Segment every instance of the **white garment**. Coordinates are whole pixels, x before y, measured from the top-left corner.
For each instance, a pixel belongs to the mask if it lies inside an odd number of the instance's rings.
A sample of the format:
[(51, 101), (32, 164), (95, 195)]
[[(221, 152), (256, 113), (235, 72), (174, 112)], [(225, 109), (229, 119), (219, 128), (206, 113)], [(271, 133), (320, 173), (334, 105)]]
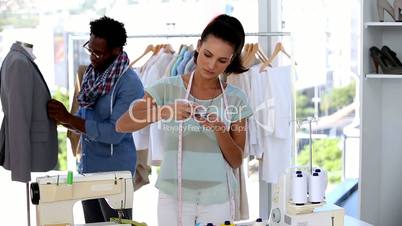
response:
[[(148, 140), (149, 134), (149, 128), (147, 127), (144, 128), (138, 131), (132, 133), (133, 138), (135, 146), (136, 146), (136, 150), (143, 150), (148, 148), (149, 138)], [(140, 72), (140, 68), (133, 68), (133, 69), (141, 80), (141, 82), (143, 78), (143, 74)], [(143, 84), (145, 87), (144, 83)], [(147, 134), (148, 132), (148, 136)]]
[(265, 72), (259, 73), (260, 65), (253, 65), (249, 70), (250, 87), (252, 87), (250, 97), (250, 103), (252, 107), (253, 111), (253, 115), (250, 119), (249, 127), (251, 132), (250, 133), (250, 154), (253, 154), (256, 158), (261, 159), (264, 152), (267, 149), (265, 135), (265, 129), (260, 125), (267, 125), (268, 113), (268, 108), (261, 108), (264, 104), (268, 99), (265, 92), (269, 87), (269, 82), (268, 77)]
[[(147, 136), (148, 136), (148, 148), (149, 152), (148, 159), (148, 164), (156, 166), (160, 165), (162, 158), (162, 149), (163, 145), (160, 142), (160, 137), (162, 132), (160, 122), (154, 123), (146, 128), (149, 128)], [(144, 78), (145, 84), (144, 82), (144, 87), (151, 85), (155, 81), (156, 81), (168, 76), (164, 73), (167, 67), (174, 57), (174, 55), (169, 53), (165, 53), (162, 48), (160, 52), (160, 56), (154, 64), (150, 66), (148, 73)]]
[(291, 123), (292, 117), (292, 85), (291, 81), (292, 73), (292, 66), (280, 67), (268, 68), (264, 75), (269, 78), (268, 89), (265, 89), (265, 93), (264, 95), (268, 100), (272, 100), (273, 105), (271, 105), (267, 113), (268, 115), (267, 123), (273, 123), (273, 131), (265, 132), (263, 141), (266, 141), (266, 149), (264, 149), (263, 162), (263, 172), (262, 179), (269, 183), (277, 183), (280, 174), (284, 172), (291, 165), (292, 133), (292, 128), (293, 124)]
[[(173, 54), (165, 53), (163, 48), (158, 53), (158, 54), (153, 56), (149, 59), (144, 67), (143, 73), (140, 73), (140, 70), (136, 70), (136, 71), (140, 78), (144, 86), (145, 87), (149, 86), (153, 82), (160, 79), (164, 76), (165, 70), (167, 66), (173, 57)], [(152, 153), (152, 147), (150, 147), (151, 140), (150, 136), (151, 132), (150, 125), (140, 130), (132, 133), (135, 145), (137, 150), (149, 149), (148, 162), (150, 165), (150, 161), (154, 158), (151, 156), (156, 156), (159, 158), (155, 160), (161, 160), (159, 155)]]
[(171, 69), (176, 61), (179, 55), (177, 54), (179, 53), (175, 53), (174, 52), (173, 57), (165, 69), (165, 73), (163, 74), (167, 74), (165, 75), (170, 76), (171, 72), (170, 74)]
[[(213, 225), (219, 225), (223, 224), (226, 220), (230, 220), (230, 206), (229, 202), (225, 202), (220, 204), (208, 205), (207, 206), (198, 204), (183, 202), (183, 226), (193, 226), (200, 222), (200, 225), (205, 225), (208, 223), (213, 223)], [(158, 226), (177, 226), (177, 199), (171, 196), (161, 192), (159, 192), (158, 207)]]
[[(231, 74), (231, 75), (227, 77), (227, 83), (236, 86), (246, 93), (247, 99), (248, 102), (251, 103), (251, 99), (252, 91), (250, 82), (250, 78), (252, 75), (249, 70), (240, 74)], [(244, 156), (252, 155), (256, 155), (253, 148), (252, 147), (253, 143), (255, 146), (257, 143), (255, 127), (255, 120), (252, 119), (252, 115), (247, 122), (247, 131), (245, 144), (244, 151)]]

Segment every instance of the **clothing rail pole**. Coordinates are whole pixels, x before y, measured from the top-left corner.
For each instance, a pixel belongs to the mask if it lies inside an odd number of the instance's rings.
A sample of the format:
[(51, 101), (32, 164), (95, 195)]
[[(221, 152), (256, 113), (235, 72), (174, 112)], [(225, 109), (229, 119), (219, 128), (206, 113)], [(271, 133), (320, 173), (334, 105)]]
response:
[[(184, 37), (199, 37), (202, 35), (200, 34), (156, 34), (154, 35), (150, 34), (148, 35), (130, 35), (126, 37), (131, 38), (165, 38)], [(289, 36), (290, 34), (290, 32), (256, 32), (252, 33), (245, 33), (245, 36)]]
[[(199, 37), (202, 35), (200, 34), (143, 34), (145, 35), (139, 34), (141, 35), (128, 35), (127, 38), (171, 38), (190, 37)], [(291, 32), (251, 32), (249, 33), (245, 33), (245, 36), (290, 36)], [(89, 35), (90, 34), (82, 33), (72, 33), (68, 35), (70, 35), (72, 39), (79, 39)]]

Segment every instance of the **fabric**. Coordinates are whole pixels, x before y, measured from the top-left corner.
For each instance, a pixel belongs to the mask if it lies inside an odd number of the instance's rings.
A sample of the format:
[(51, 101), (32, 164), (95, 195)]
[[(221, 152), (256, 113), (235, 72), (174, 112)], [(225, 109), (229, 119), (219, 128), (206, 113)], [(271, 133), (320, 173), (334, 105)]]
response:
[(279, 177), (291, 164), (292, 140), (292, 129), (293, 123), (290, 123), (292, 119), (292, 84), (291, 80), (292, 76), (292, 66), (283, 66), (279, 67), (269, 68), (264, 72), (263, 76), (268, 78), (268, 89), (266, 89), (264, 95), (266, 99), (271, 101), (267, 108), (268, 108), (267, 114), (266, 116), (268, 125), (273, 123), (272, 131), (265, 130), (263, 136), (267, 148), (264, 150), (262, 179), (268, 183), (277, 183)]
[(193, 54), (191, 55), (193, 55), (187, 63), (185, 67), (183, 75), (184, 74), (190, 73), (190, 72), (195, 70), (194, 55), (194, 51)]
[(53, 169), (57, 165), (58, 149), (58, 144), (56, 124), (47, 117), (47, 103), (51, 98), (50, 92), (44, 79), (39, 69), (29, 54), (18, 44), (14, 43), (4, 60), (1, 69), (1, 89), (0, 93), (2, 108), (4, 112), (4, 116), (0, 133), (3, 142), (0, 146), (0, 148), (4, 148), (0, 152), (4, 152), (4, 168), (11, 171), (11, 177), (12, 181), (29, 182), (31, 179), (31, 172), (46, 172)]
[(246, 183), (245, 173), (243, 167), (243, 163), (239, 168), (234, 170), (234, 173), (236, 178), (238, 182), (238, 186), (236, 190), (235, 191), (235, 219), (233, 219), (237, 221), (241, 220), (245, 220), (249, 219), (249, 210), (248, 199)]
[[(253, 76), (248, 72), (250, 71), (247, 71), (240, 74), (232, 74), (227, 77), (227, 83), (228, 83), (237, 87), (243, 91), (246, 94), (247, 100), (250, 104), (251, 103), (251, 99), (252, 91), (250, 83), (250, 76)], [(255, 136), (255, 121), (251, 119), (253, 119), (253, 114), (247, 122), (247, 129), (246, 144), (244, 150), (245, 157), (246, 156), (250, 155), (255, 155), (250, 145), (252, 143), (256, 144), (256, 141), (253, 136)], [(253, 139), (253, 142), (249, 141)]]
[[(77, 97), (80, 91), (83, 76), (86, 70), (87, 66), (85, 65), (80, 65), (78, 68), (75, 80), (74, 87), (74, 92), (70, 113), (75, 114), (77, 111), (79, 107)], [(73, 152), (73, 156), (77, 156), (78, 153), (78, 156), (81, 152), (81, 148), (79, 143), (80, 137), (80, 135), (71, 131), (72, 130), (68, 130), (67, 133), (67, 137), (69, 138), (72, 151)]]
[(253, 109), (254, 114), (250, 119), (250, 127), (254, 127), (253, 129), (254, 133), (250, 133), (251, 152), (255, 155), (257, 159), (262, 159), (263, 152), (267, 149), (265, 135), (265, 127), (268, 123), (267, 122), (269, 111), (269, 109), (265, 107), (265, 101), (269, 100), (265, 95), (270, 92), (269, 87), (268, 75), (259, 72), (260, 65), (254, 65), (249, 71), (251, 80), (250, 85), (252, 88), (250, 98), (250, 103)]
[[(118, 213), (117, 210), (111, 208), (108, 204), (104, 198), (100, 199), (95, 199), (82, 201), (83, 212), (84, 212), (85, 223), (86, 223), (109, 222), (111, 217), (118, 217)], [(124, 219), (132, 219), (132, 208), (128, 208), (130, 209), (122, 209)]]
[(129, 64), (129, 60), (127, 54), (123, 51), (110, 66), (102, 73), (97, 73), (94, 69), (92, 65), (89, 65), (85, 73), (83, 82), (81, 88), (81, 90), (78, 96), (78, 101), (81, 107), (89, 108), (93, 107), (93, 106), (99, 97), (107, 94), (111, 91), (113, 86), (119, 78), (124, 70)]
[[(221, 203), (228, 201), (228, 184), (226, 172), (226, 164), (213, 131), (204, 128), (193, 119), (184, 122), (183, 141), (183, 200), (192, 203), (197, 203), (205, 205)], [(160, 173), (156, 185), (161, 191), (172, 196), (176, 196), (177, 186), (176, 164), (178, 141), (178, 123), (172, 121), (170, 122), (162, 122), (162, 131), (161, 143), (163, 146), (163, 160), (161, 166)], [(181, 99), (185, 97), (186, 90), (181, 76), (171, 77), (160, 80), (151, 86), (146, 88), (146, 92), (154, 98), (158, 106), (161, 106), (172, 103), (177, 99)], [(227, 109), (229, 117), (225, 122), (228, 126), (230, 122), (237, 121), (249, 117), (252, 113), (245, 96), (243, 92), (229, 84), (225, 90), (225, 94), (228, 100), (228, 106), (234, 106), (238, 112)], [(209, 108), (209, 113), (213, 112), (223, 119), (225, 118), (223, 111), (223, 100), (222, 95), (210, 100), (201, 100), (195, 98), (190, 95), (190, 100)], [(236, 180), (232, 173), (234, 184), (229, 185), (234, 189), (236, 186)]]
[[(158, 129), (158, 123), (154, 123), (149, 126), (145, 129), (138, 131), (142, 137), (143, 141), (148, 141), (147, 146), (149, 151), (148, 154), (148, 165), (154, 165), (159, 166), (162, 159), (161, 152), (162, 147), (160, 143), (159, 145), (160, 140), (159, 138), (162, 131)], [(168, 77), (165, 73), (165, 69), (166, 69), (168, 65), (174, 57), (174, 55), (169, 53), (165, 53), (164, 51), (160, 51), (160, 56), (154, 64), (150, 66), (148, 73), (144, 76), (143, 83), (145, 87), (151, 85), (154, 81), (162, 79), (164, 77)], [(143, 137), (146, 133), (147, 138), (145, 140)]]
[[(145, 87), (151, 84), (153, 81), (161, 79), (164, 75), (166, 66), (168, 65), (173, 57), (173, 55), (169, 53), (165, 53), (162, 48), (158, 54), (148, 61), (148, 65), (144, 71), (140, 76), (142, 82)], [(138, 131), (133, 132), (134, 141), (138, 150), (149, 149), (151, 154), (153, 150), (149, 147), (151, 142), (152, 137), (150, 135), (150, 127), (152, 126), (148, 126)]]
[(171, 70), (173, 66), (177, 59), (178, 55), (178, 53), (175, 53), (174, 52), (173, 57), (165, 69), (165, 73), (167, 76), (171, 76)]
[[(207, 223), (213, 223), (213, 225), (220, 225), (227, 220), (234, 221), (230, 217), (230, 206), (229, 202), (222, 203), (210, 205), (204, 205), (197, 203), (193, 203), (183, 202), (183, 226), (193, 226), (197, 224), (202, 225), (207, 225)], [(177, 199), (169, 195), (159, 191), (158, 206), (158, 226), (177, 226)]]
[(135, 191), (139, 189), (143, 186), (147, 184), (149, 184), (149, 175), (150, 175), (152, 171), (150, 167), (147, 163), (148, 157), (148, 150), (146, 149), (144, 150), (137, 150), (137, 155), (136, 168), (135, 178), (134, 189)]
[[(144, 96), (144, 91), (141, 81), (133, 70), (128, 69), (124, 74), (120, 76), (120, 80), (114, 84), (113, 91), (98, 98), (93, 108), (86, 108), (80, 107), (77, 115), (85, 120), (86, 133), (81, 135), (82, 154), (78, 170), (81, 173), (102, 172), (124, 170), (130, 170), (134, 176), (136, 161), (136, 150), (131, 133), (118, 133), (115, 129), (115, 124), (122, 114), (128, 109), (131, 102)], [(110, 108), (111, 100), (113, 105), (112, 112)], [(111, 95), (113, 92), (113, 100)]]
[(188, 47), (187, 46), (183, 46), (180, 51), (178, 56), (177, 56), (176, 60), (172, 66), (170, 73), (170, 76), (176, 76), (178, 75), (178, 71), (177, 68), (181, 61), (183, 60), (184, 54), (186, 51)]
[(184, 52), (183, 59), (178, 64), (176, 70), (177, 68), (177, 75), (183, 75), (185, 70), (185, 68), (188, 62), (191, 58), (193, 55), (193, 51), (187, 50)]

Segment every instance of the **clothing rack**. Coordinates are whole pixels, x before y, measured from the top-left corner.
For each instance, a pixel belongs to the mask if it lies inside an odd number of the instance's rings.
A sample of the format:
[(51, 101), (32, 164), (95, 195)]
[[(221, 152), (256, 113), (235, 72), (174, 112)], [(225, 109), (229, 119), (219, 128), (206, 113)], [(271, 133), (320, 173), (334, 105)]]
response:
[[(90, 34), (86, 32), (72, 32), (67, 34), (67, 57), (68, 83), (69, 97), (73, 97), (73, 89), (70, 87), (74, 87), (75, 72), (74, 61), (74, 41), (86, 41)], [(183, 38), (192, 37), (194, 38), (201, 37), (201, 33), (195, 34), (197, 33), (170, 34), (167, 33), (163, 34), (144, 34), (128, 35), (127, 38), (132, 39), (139, 38), (137, 39), (148, 38)], [(253, 37), (276, 37), (289, 36), (292, 34), (289, 32), (246, 32), (244, 36)], [(75, 157), (71, 155), (67, 156), (68, 167), (75, 167)]]
[[(151, 35), (153, 34), (149, 34), (147, 35), (130, 35), (126, 37), (129, 38), (165, 38), (163, 37), (170, 38), (175, 38), (180, 37), (178, 38), (185, 37), (199, 37), (202, 35), (200, 34), (159, 34)], [(289, 36), (290, 34), (290, 32), (255, 32), (251, 33), (245, 33), (245, 36)]]
[[(184, 34), (145, 34), (133, 35), (129, 35), (126, 37), (130, 39), (133, 38), (172, 38), (191, 37), (199, 37), (202, 35), (193, 33), (186, 34), (182, 33)], [(292, 34), (289, 32), (249, 32), (244, 34), (246, 35), (244, 36), (269, 36), (289, 36)], [(88, 33), (69, 33), (68, 35), (68, 39), (71, 40), (78, 40), (86, 38), (90, 34)]]
[[(68, 33), (67, 35), (68, 45), (67, 49), (68, 55), (68, 75), (69, 87), (74, 87), (75, 70), (74, 69), (74, 41), (85, 41), (89, 38), (89, 33)], [(137, 39), (142, 40), (146, 38), (167, 38), (165, 39), (174, 38), (198, 38), (202, 37), (200, 33), (186, 33), (178, 34), (168, 32), (170, 33), (158, 34), (132, 34), (127, 36), (127, 39)], [(290, 37), (292, 32), (270, 32), (262, 31), (260, 32), (246, 32), (245, 35), (247, 37), (259, 37), (259, 42), (263, 42), (262, 47), (267, 47), (269, 38), (286, 37)], [(270, 209), (270, 204), (271, 185), (265, 184), (264, 185), (260, 184), (260, 200), (265, 200), (260, 203), (260, 209)], [(74, 168), (75, 159), (72, 155), (68, 155), (68, 165)], [(73, 89), (71, 88), (69, 91), (69, 96), (72, 97), (73, 95)], [(260, 211), (260, 217), (267, 217), (266, 214)], [(294, 112), (295, 107), (293, 107)]]

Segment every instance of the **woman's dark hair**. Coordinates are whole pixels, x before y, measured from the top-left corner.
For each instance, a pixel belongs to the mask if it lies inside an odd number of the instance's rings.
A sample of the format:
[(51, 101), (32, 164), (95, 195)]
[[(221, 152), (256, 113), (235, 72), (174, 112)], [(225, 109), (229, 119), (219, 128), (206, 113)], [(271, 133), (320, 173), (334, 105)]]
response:
[(126, 31), (124, 27), (124, 24), (113, 19), (105, 16), (90, 22), (90, 34), (95, 36), (96, 37), (105, 39), (109, 48), (122, 47), (126, 44), (127, 36)]
[[(245, 40), (245, 33), (242, 25), (240, 21), (234, 17), (225, 14), (221, 14), (213, 19), (205, 28), (201, 35), (201, 42), (203, 42), (211, 35), (224, 41), (229, 43), (234, 49), (234, 53), (231, 62), (225, 70), (224, 73), (227, 74), (236, 73), (236, 74), (244, 72), (248, 70), (242, 65), (241, 58), (241, 52), (243, 48)], [(194, 62), (196, 63), (198, 55), (198, 51), (194, 51)]]

